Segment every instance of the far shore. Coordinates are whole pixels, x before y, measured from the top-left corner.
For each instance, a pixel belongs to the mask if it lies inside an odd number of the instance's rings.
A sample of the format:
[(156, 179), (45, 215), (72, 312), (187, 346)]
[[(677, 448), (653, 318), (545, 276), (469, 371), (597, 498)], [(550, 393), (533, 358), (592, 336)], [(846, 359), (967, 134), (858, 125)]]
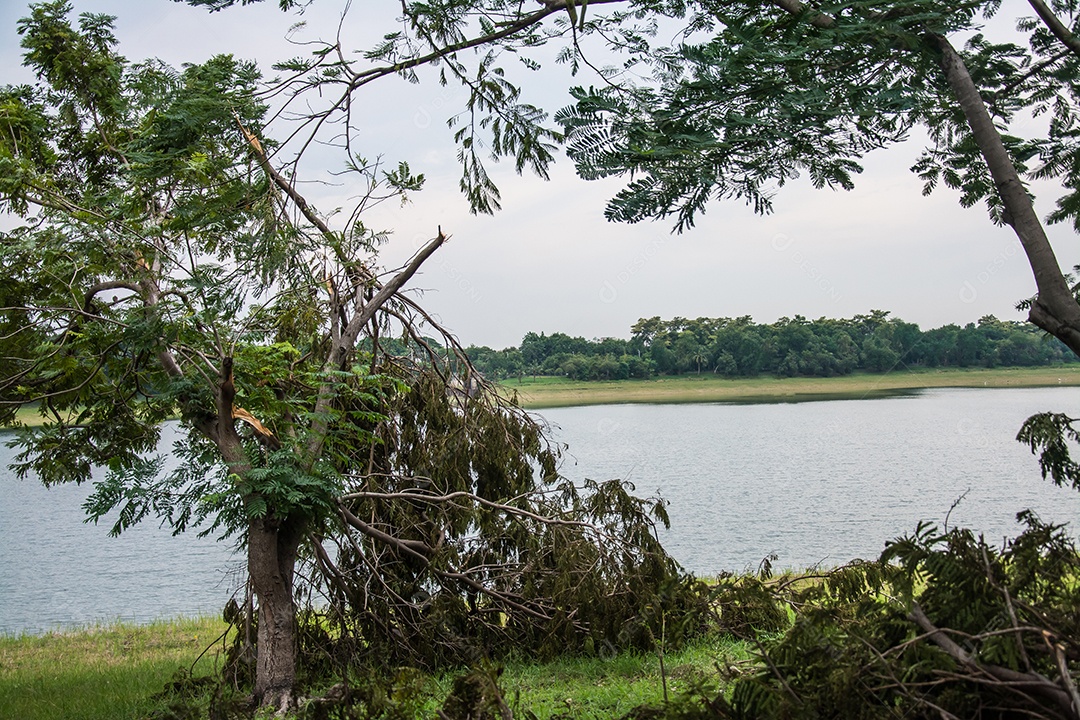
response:
[(555, 377), (528, 377), (503, 381), (501, 387), (508, 396), (516, 395), (520, 404), (527, 409), (608, 404), (641, 403), (702, 403), (711, 402), (756, 403), (794, 402), (834, 399), (860, 399), (902, 394), (930, 388), (1014, 388), (1056, 386), (1080, 386), (1080, 363), (1049, 367), (1021, 368), (960, 368), (899, 370), (881, 374), (862, 373), (829, 378), (779, 378), (768, 376), (729, 379), (708, 374), (667, 377), (644, 380), (596, 381), (577, 381)]
[[(1049, 367), (1021, 368), (964, 368), (899, 370), (880, 374), (864, 373), (828, 378), (758, 376), (754, 378), (725, 378), (710, 374), (613, 381), (576, 381), (565, 378), (544, 376), (505, 380), (499, 386), (506, 397), (516, 396), (521, 406), (528, 409), (609, 404), (704, 403), (712, 402), (751, 403), (801, 402), (835, 399), (861, 399), (904, 394), (931, 388), (1012, 388), (1058, 386), (1080, 386), (1080, 363)], [(36, 407), (23, 407), (17, 413), (15, 426), (0, 427), (0, 434), (21, 426), (38, 426), (43, 421)]]

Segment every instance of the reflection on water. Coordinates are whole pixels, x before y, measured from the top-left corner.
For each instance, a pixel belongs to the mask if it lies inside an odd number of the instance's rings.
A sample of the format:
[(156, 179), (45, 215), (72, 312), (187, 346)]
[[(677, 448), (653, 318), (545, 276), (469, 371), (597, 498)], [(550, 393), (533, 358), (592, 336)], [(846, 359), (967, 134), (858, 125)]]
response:
[[(614, 405), (543, 410), (542, 415), (557, 426), (556, 437), (571, 446), (563, 471), (571, 478), (624, 478), (635, 482), (640, 495), (659, 492), (671, 502), (672, 529), (662, 536), (669, 551), (690, 570), (707, 574), (755, 567), (766, 554), (777, 553), (780, 568), (839, 564), (853, 557), (877, 557), (886, 540), (911, 531), (920, 519), (941, 522), (959, 497), (965, 497), (951, 512), (950, 523), (976, 528), (995, 540), (1016, 533), (1015, 513), (1033, 507), (1044, 519), (1069, 523), (1080, 513), (1080, 492), (1056, 488), (1040, 478), (1035, 458), (1013, 439), (1024, 418), (1043, 409), (1075, 413), (1080, 404), (1080, 387), (1012, 390), (937, 390), (891, 399), (755, 405)], [(69, 486), (46, 490), (33, 480), (19, 481), (5, 468), (14, 452), (0, 448), (0, 633), (39, 632), (58, 627), (121, 619), (138, 622), (186, 614), (218, 612), (243, 578), (242, 560), (225, 544), (187, 534), (176, 537), (149, 522), (113, 539), (107, 536), (108, 525), (84, 525), (81, 505), (90, 488)], [(162, 447), (172, 445), (167, 428)]]

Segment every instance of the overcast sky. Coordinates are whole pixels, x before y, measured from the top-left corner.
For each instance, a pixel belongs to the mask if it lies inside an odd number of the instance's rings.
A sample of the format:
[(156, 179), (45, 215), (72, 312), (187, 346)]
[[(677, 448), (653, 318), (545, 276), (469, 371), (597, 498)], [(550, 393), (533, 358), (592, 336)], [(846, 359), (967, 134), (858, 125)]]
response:
[[(392, 163), (405, 159), (428, 178), (426, 188), (406, 207), (379, 207), (365, 224), (394, 231), (382, 254), (385, 265), (399, 264), (440, 226), (452, 239), (411, 283), (425, 292), (421, 301), (467, 344), (516, 346), (527, 331), (562, 332), (592, 338), (629, 335), (629, 327), (640, 317), (728, 317), (751, 315), (757, 322), (771, 322), (782, 316), (847, 317), (879, 308), (926, 328), (975, 321), (989, 313), (1004, 319), (1024, 319), (1012, 306), (1034, 293), (1034, 280), (1012, 231), (991, 225), (983, 208), (961, 209), (955, 192), (946, 189), (922, 198), (920, 180), (908, 170), (921, 147), (916, 141), (868, 156), (854, 192), (814, 191), (807, 182), (790, 185), (777, 194), (773, 216), (756, 216), (740, 202), (713, 203), (693, 230), (675, 236), (666, 223), (612, 224), (603, 219), (604, 202), (621, 186), (617, 181), (587, 183), (576, 178), (571, 162), (562, 157), (548, 182), (499, 166), (492, 172), (503, 194), (503, 210), (494, 217), (470, 215), (457, 187), (459, 171), (446, 117), (462, 106), (464, 92), (428, 81), (414, 87), (393, 76), (366, 87), (359, 98), (362, 152)], [(133, 62), (155, 56), (173, 64), (202, 61), (222, 51), (257, 60), (269, 74), (271, 62), (302, 52), (283, 39), (298, 17), (281, 13), (273, 1), (212, 14), (167, 0), (73, 0), (76, 11), (116, 14), (121, 53)], [(15, 25), (28, 6), (21, 0), (0, 0), (0, 83), (26, 82)], [(359, 50), (393, 28), (395, 3), (366, 1), (352, 9), (345, 26), (348, 42)], [(547, 64), (526, 83), (532, 99), (554, 110), (565, 103), (566, 69)], [(303, 16), (308, 25), (293, 38), (331, 37), (336, 30), (342, 2), (318, 0)], [(1059, 225), (1047, 228), (1063, 268), (1080, 262), (1072, 229)], [(325, 212), (348, 198), (352, 188), (311, 189), (307, 190)], [(1043, 216), (1054, 206), (1052, 187), (1038, 197), (1037, 208)], [(327, 153), (326, 170), (339, 170), (341, 159)], [(1007, 0), (1003, 15), (1028, 6)], [(596, 81), (587, 75), (576, 81), (586, 85)]]

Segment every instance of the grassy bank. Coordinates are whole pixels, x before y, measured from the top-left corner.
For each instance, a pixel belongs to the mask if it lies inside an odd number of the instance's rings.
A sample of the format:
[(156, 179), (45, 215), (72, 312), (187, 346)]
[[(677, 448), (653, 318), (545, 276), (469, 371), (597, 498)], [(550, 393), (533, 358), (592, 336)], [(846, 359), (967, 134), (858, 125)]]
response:
[[(670, 697), (674, 697), (702, 681), (717, 686), (717, 667), (730, 667), (749, 661), (748, 645), (728, 638), (714, 636), (701, 639), (683, 650), (665, 657), (665, 673), (662, 677), (659, 656), (634, 653), (595, 658), (564, 658), (548, 663), (509, 663), (500, 681), (508, 701), (516, 699), (521, 710), (528, 710), (542, 720), (554, 717), (619, 718), (642, 704), (658, 705), (663, 702), (665, 679)], [(514, 712), (515, 717), (522, 717), (525, 713)]]
[(20, 407), (16, 412), (16, 422), (23, 425), (30, 425), (32, 426), (41, 424), (42, 419), (37, 407)]
[[(205, 648), (225, 630), (221, 620), (204, 618), (163, 622), (145, 626), (109, 626), (64, 633), (51, 633), (42, 636), (0, 637), (0, 717), (4, 720), (98, 720), (146, 717), (156, 706), (151, 696), (161, 691), (179, 668), (190, 668)], [(212, 671), (216, 658), (215, 652), (208, 652), (195, 668), (196, 674)]]
[[(225, 628), (218, 619), (193, 619), (137, 627), (115, 626), (41, 636), (0, 637), (0, 720), (132, 720), (145, 717), (163, 705), (152, 700), (180, 667), (187, 668)], [(716, 663), (725, 668), (748, 659), (747, 646), (725, 638), (709, 637), (665, 658), (665, 673), (662, 677), (657, 655), (628, 653), (592, 658), (568, 657), (545, 663), (518, 661), (507, 663), (499, 682), (517, 717), (527, 710), (541, 720), (566, 714), (584, 718), (621, 717), (640, 704), (662, 702), (664, 679), (672, 697), (699, 680), (716, 680)], [(455, 673), (435, 677), (419, 676), (420, 702), (415, 709), (417, 718), (433, 717), (452, 689)], [(199, 663), (195, 673), (211, 671), (217, 658), (212, 650)]]
[[(884, 396), (929, 388), (961, 387), (980, 388), (1063, 386), (1080, 386), (1080, 363), (1062, 366), (1030, 368), (965, 368), (900, 370), (881, 374), (860, 373), (832, 378), (779, 378), (768, 376), (729, 379), (708, 374), (667, 377), (646, 380), (578, 381), (557, 377), (528, 377), (504, 381), (501, 386), (508, 396), (516, 393), (524, 408), (534, 408), (631, 403), (739, 402), (794, 402), (829, 399), (853, 399)], [(33, 406), (18, 409), (17, 422), (33, 427), (41, 423), (41, 416)]]
[(524, 406), (530, 408), (627, 403), (734, 402), (792, 402), (828, 399), (852, 399), (884, 396), (928, 388), (960, 387), (983, 388), (1062, 386), (1080, 386), (1080, 364), (1053, 367), (1025, 368), (919, 369), (877, 374), (858, 374), (829, 378), (784, 378), (766, 377), (729, 379), (707, 374), (660, 378), (647, 380), (599, 381), (574, 381), (564, 378), (544, 377), (505, 381), (503, 387), (508, 394), (516, 393)]

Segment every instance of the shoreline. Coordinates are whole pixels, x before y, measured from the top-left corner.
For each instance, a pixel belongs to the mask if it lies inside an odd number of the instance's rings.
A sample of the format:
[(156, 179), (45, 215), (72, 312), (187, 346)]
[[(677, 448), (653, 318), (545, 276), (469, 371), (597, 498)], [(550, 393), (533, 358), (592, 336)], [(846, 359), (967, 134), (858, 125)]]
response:
[[(1080, 363), (1056, 366), (1030, 367), (925, 369), (895, 371), (886, 373), (857, 373), (843, 376), (778, 378), (770, 375), (751, 378), (725, 378), (709, 374), (609, 381), (574, 381), (563, 377), (541, 376), (498, 382), (498, 387), (505, 397), (512, 398), (516, 393), (520, 406), (527, 409), (617, 404), (733, 403), (742, 404), (811, 402), (815, 401), (882, 398), (913, 394), (921, 390), (941, 388), (1014, 388), (1059, 386), (1066, 387), (1080, 386)], [(16, 413), (17, 424), (0, 427), (0, 435), (10, 434), (22, 427), (34, 427), (42, 423), (35, 407), (23, 407)]]
[(521, 407), (528, 409), (613, 404), (704, 403), (784, 403), (850, 399), (867, 399), (912, 394), (925, 389), (948, 388), (1012, 388), (1066, 386), (1080, 386), (1080, 363), (1060, 366), (1025, 368), (965, 368), (905, 370), (879, 374), (863, 373), (827, 378), (762, 376), (754, 378), (725, 378), (708, 375), (689, 375), (642, 380), (596, 381), (575, 381), (557, 377), (535, 377), (501, 382), (499, 387), (510, 398), (516, 394)]

